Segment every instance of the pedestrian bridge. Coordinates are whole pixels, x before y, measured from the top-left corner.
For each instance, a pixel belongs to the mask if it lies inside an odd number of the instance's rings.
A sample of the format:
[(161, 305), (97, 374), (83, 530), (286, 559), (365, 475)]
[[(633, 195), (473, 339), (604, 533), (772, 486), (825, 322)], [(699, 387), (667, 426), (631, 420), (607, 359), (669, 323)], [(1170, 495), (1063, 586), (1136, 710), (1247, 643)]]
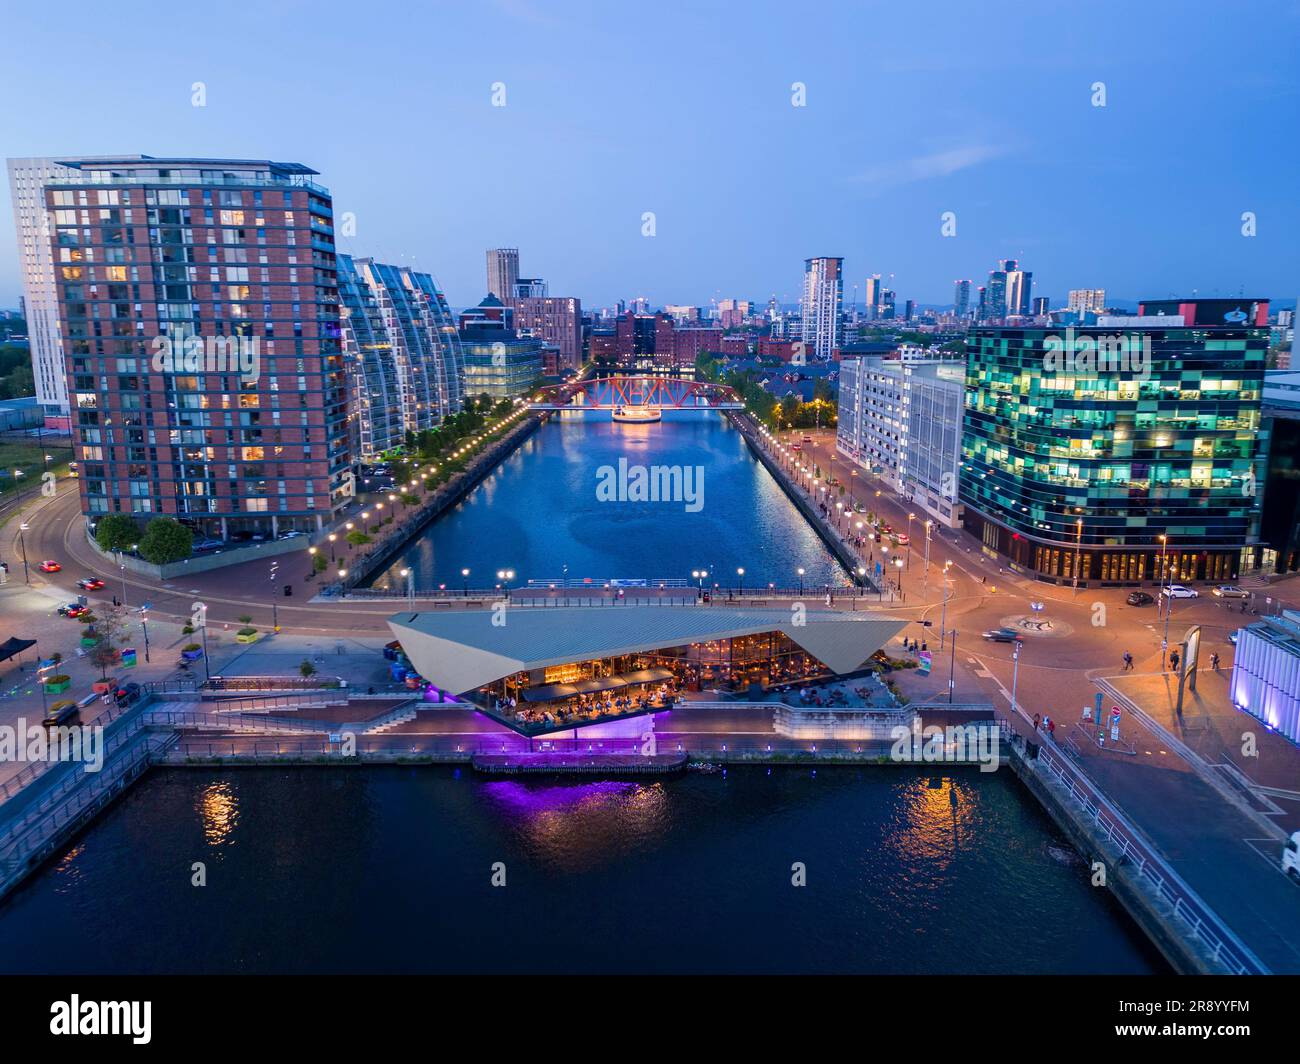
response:
[(744, 409), (744, 404), (737, 392), (729, 386), (677, 378), (649, 376), (619, 376), (576, 381), (542, 388), (530, 403), (530, 408), (538, 410), (582, 409), (613, 409), (617, 407), (640, 406), (667, 409)]

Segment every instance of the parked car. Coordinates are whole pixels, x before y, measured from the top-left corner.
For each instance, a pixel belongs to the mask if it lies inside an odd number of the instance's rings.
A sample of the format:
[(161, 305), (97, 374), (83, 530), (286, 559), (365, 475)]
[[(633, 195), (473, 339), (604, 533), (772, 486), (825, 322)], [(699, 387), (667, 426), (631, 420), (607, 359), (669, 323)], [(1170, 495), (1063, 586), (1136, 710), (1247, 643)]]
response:
[(1281, 863), (1282, 871), (1295, 880), (1300, 880), (1300, 831), (1292, 833), (1284, 847)]
[(1234, 585), (1221, 585), (1216, 587), (1211, 591), (1215, 597), (1222, 598), (1250, 598), (1250, 593), (1239, 587)]
[(69, 603), (58, 608), (58, 613), (63, 616), (70, 618), (77, 618), (90, 611), (88, 606), (84, 606), (78, 603)]
[(1199, 591), (1182, 585), (1172, 585), (1162, 589), (1161, 594), (1170, 597), (1171, 599), (1194, 598), (1199, 598)]
[(1133, 591), (1127, 596), (1126, 601), (1128, 605), (1137, 606), (1143, 606), (1152, 604), (1155, 600), (1151, 594), (1141, 591)]
[(38, 567), (40, 571), (47, 573), (56, 573), (61, 571), (62, 566), (58, 562), (51, 560), (43, 560)]
[(284, 540), (301, 537), (306, 535), (305, 532), (297, 530), (290, 530), (279, 535), (279, 540)]
[(140, 698), (142, 692), (139, 684), (135, 682), (130, 682), (118, 688), (114, 692), (115, 701), (118, 706), (126, 706), (132, 704)]
[(1019, 637), (1019, 632), (1012, 628), (1006, 627), (1000, 627), (983, 633), (984, 639), (997, 642), (1015, 642)]
[(906, 533), (900, 532), (895, 534), (894, 535), (894, 539), (897, 544), (901, 546), (908, 546), (910, 543), (910, 536)]
[(222, 540), (211, 538), (205, 538), (193, 542), (192, 546), (192, 550), (196, 552), (219, 549), (225, 545)]
[(77, 581), (77, 587), (87, 591), (97, 591), (101, 589), (105, 586), (105, 582), (101, 579), (88, 577)]

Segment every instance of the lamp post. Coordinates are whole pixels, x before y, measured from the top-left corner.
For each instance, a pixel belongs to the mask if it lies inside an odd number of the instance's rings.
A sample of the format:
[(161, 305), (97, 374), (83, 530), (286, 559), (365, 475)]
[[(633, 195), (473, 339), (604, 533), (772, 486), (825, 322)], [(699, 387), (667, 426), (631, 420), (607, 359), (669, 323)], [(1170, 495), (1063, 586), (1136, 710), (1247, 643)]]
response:
[(952, 563), (949, 559), (945, 564), (942, 571), (942, 578), (944, 582), (944, 592), (943, 603), (941, 613), (941, 649), (943, 649), (945, 640), (946, 610), (950, 587), (950, 583), (947, 575)]
[(328, 535), (328, 539), (330, 546), (330, 558), (331, 564), (336, 563), (335, 550), (335, 544), (337, 537), (337, 533), (331, 533)]
[(909, 512), (908, 517), (908, 542), (907, 563), (907, 567), (910, 571), (911, 541), (912, 537), (911, 534), (912, 524), (915, 517), (916, 516), (914, 512)]
[(1017, 710), (1017, 702), (1016, 697), (1018, 673), (1018, 661), (1020, 652), (1023, 644), (1018, 638), (1015, 642), (1013, 652), (1013, 682), (1011, 692), (1011, 714), (1014, 716)]
[(896, 557), (894, 563), (898, 571), (898, 578), (897, 583), (900, 596), (903, 594), (902, 581), (905, 564), (904, 559), (900, 557)]
[(408, 608), (413, 610), (414, 606), (414, 576), (413, 571), (407, 568), (403, 568), (399, 573), (406, 580), (406, 590), (407, 594)]
[(25, 544), (24, 533), (29, 527), (28, 522), (20, 522), (20, 544), (24, 568), (24, 575), (25, 583), (30, 584), (28, 562), (25, 550)]
[(931, 535), (933, 524), (931, 520), (927, 519), (924, 526), (926, 538), (925, 543), (925, 556), (924, 563), (925, 569), (923, 586), (928, 590), (928, 581), (929, 559)]
[(1172, 593), (1165, 594), (1166, 583), (1172, 589), (1172, 582), (1167, 557), (1167, 534), (1162, 534), (1160, 538), (1162, 545), (1162, 561), (1161, 592), (1159, 597), (1163, 599), (1163, 607), (1165, 614), (1164, 634), (1162, 640), (1161, 669), (1165, 670), (1171, 610), (1173, 598)]
[(142, 630), (144, 639), (146, 664), (150, 663), (150, 647), (147, 623), (147, 615), (148, 603), (142, 605), (140, 612), (141, 616)]
[(1076, 548), (1072, 597), (1076, 597), (1079, 585), (1080, 566), (1081, 556), (1081, 543), (1083, 523), (1083, 519), (1081, 517), (1076, 520)]
[(798, 567), (797, 572), (799, 579), (799, 594), (801, 599), (803, 597), (804, 589), (803, 579), (805, 574), (805, 569), (802, 567)]
[(739, 595), (743, 598), (743, 579), (745, 571), (743, 567), (737, 568), (738, 584)]
[(955, 686), (955, 652), (958, 632), (955, 628), (952, 633), (953, 637), (950, 658), (949, 697), (949, 703), (953, 704), (953, 697)]
[(317, 551), (316, 547), (313, 546), (308, 548), (309, 556), (309, 572), (307, 578), (309, 580), (313, 578), (315, 574), (315, 568), (314, 564)]
[(470, 574), (470, 568), (463, 568), (461, 572), (463, 583), (463, 591), (466, 598), (468, 597), (468, 577)]

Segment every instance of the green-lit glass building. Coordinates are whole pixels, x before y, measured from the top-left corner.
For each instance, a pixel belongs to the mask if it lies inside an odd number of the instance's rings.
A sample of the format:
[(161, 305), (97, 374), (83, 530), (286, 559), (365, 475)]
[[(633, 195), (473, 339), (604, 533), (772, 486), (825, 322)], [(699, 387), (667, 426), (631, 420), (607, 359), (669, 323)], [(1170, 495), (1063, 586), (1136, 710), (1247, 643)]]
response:
[(1266, 301), (1243, 300), (1239, 310), (1187, 302), (1172, 306), (1143, 304), (1141, 316), (1102, 318), (1094, 328), (978, 328), (969, 337), (959, 494), (965, 509), (964, 526), (989, 552), (1008, 559), (1013, 569), (1051, 582), (1090, 584), (1137, 584), (1157, 581), (1232, 580), (1251, 560), (1256, 544), (1267, 443), (1262, 437), (1260, 408), (1268, 338)]

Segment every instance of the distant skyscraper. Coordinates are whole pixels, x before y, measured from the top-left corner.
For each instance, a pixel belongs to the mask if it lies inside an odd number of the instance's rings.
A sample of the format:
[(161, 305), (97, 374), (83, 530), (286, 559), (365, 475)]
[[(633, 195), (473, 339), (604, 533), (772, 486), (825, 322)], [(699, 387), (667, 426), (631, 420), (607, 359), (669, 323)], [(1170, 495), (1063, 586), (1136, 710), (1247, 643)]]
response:
[(582, 313), (580, 300), (572, 297), (544, 297), (519, 297), (511, 302), (515, 312), (515, 325), (521, 334), (532, 334), (557, 350), (556, 365), (544, 367), (547, 374), (555, 375), (567, 369), (578, 369), (582, 360)]
[(1006, 310), (1004, 316), (1028, 316), (1031, 310), (1032, 274), (1019, 268), (1018, 260), (1008, 259), (1001, 262), (1001, 270), (1005, 275)]
[(880, 303), (878, 309), (878, 317), (883, 320), (893, 320), (896, 316), (896, 293), (892, 290), (884, 288), (881, 292)]
[(904, 321), (909, 322), (911, 321), (914, 315), (915, 304), (914, 301), (909, 299), (905, 302), (904, 315)]
[(868, 320), (873, 320), (877, 317), (881, 300), (882, 284), (880, 275), (876, 274), (866, 280), (864, 300), (865, 308), (865, 315)]
[(1032, 304), (1032, 314), (1036, 317), (1046, 316), (1050, 310), (1050, 297), (1034, 297)]
[(500, 248), (487, 250), (487, 284), (489, 293), (504, 302), (514, 297), (516, 284), (519, 278), (519, 253), (517, 248)]
[(984, 297), (981, 316), (982, 320), (1001, 320), (1006, 316), (1007, 298), (1007, 273), (1005, 268), (1001, 267), (990, 272), (988, 283), (984, 291)]
[(819, 359), (829, 359), (840, 341), (840, 317), (842, 305), (842, 257), (816, 257), (805, 260), (805, 272), (801, 312), (802, 320), (802, 338), (810, 354)]
[(955, 281), (954, 312), (958, 318), (967, 317), (970, 312), (973, 281), (968, 279)]
[(1100, 289), (1069, 290), (1067, 306), (1069, 310), (1081, 315), (1088, 312), (1101, 313), (1105, 308), (1105, 289)]

